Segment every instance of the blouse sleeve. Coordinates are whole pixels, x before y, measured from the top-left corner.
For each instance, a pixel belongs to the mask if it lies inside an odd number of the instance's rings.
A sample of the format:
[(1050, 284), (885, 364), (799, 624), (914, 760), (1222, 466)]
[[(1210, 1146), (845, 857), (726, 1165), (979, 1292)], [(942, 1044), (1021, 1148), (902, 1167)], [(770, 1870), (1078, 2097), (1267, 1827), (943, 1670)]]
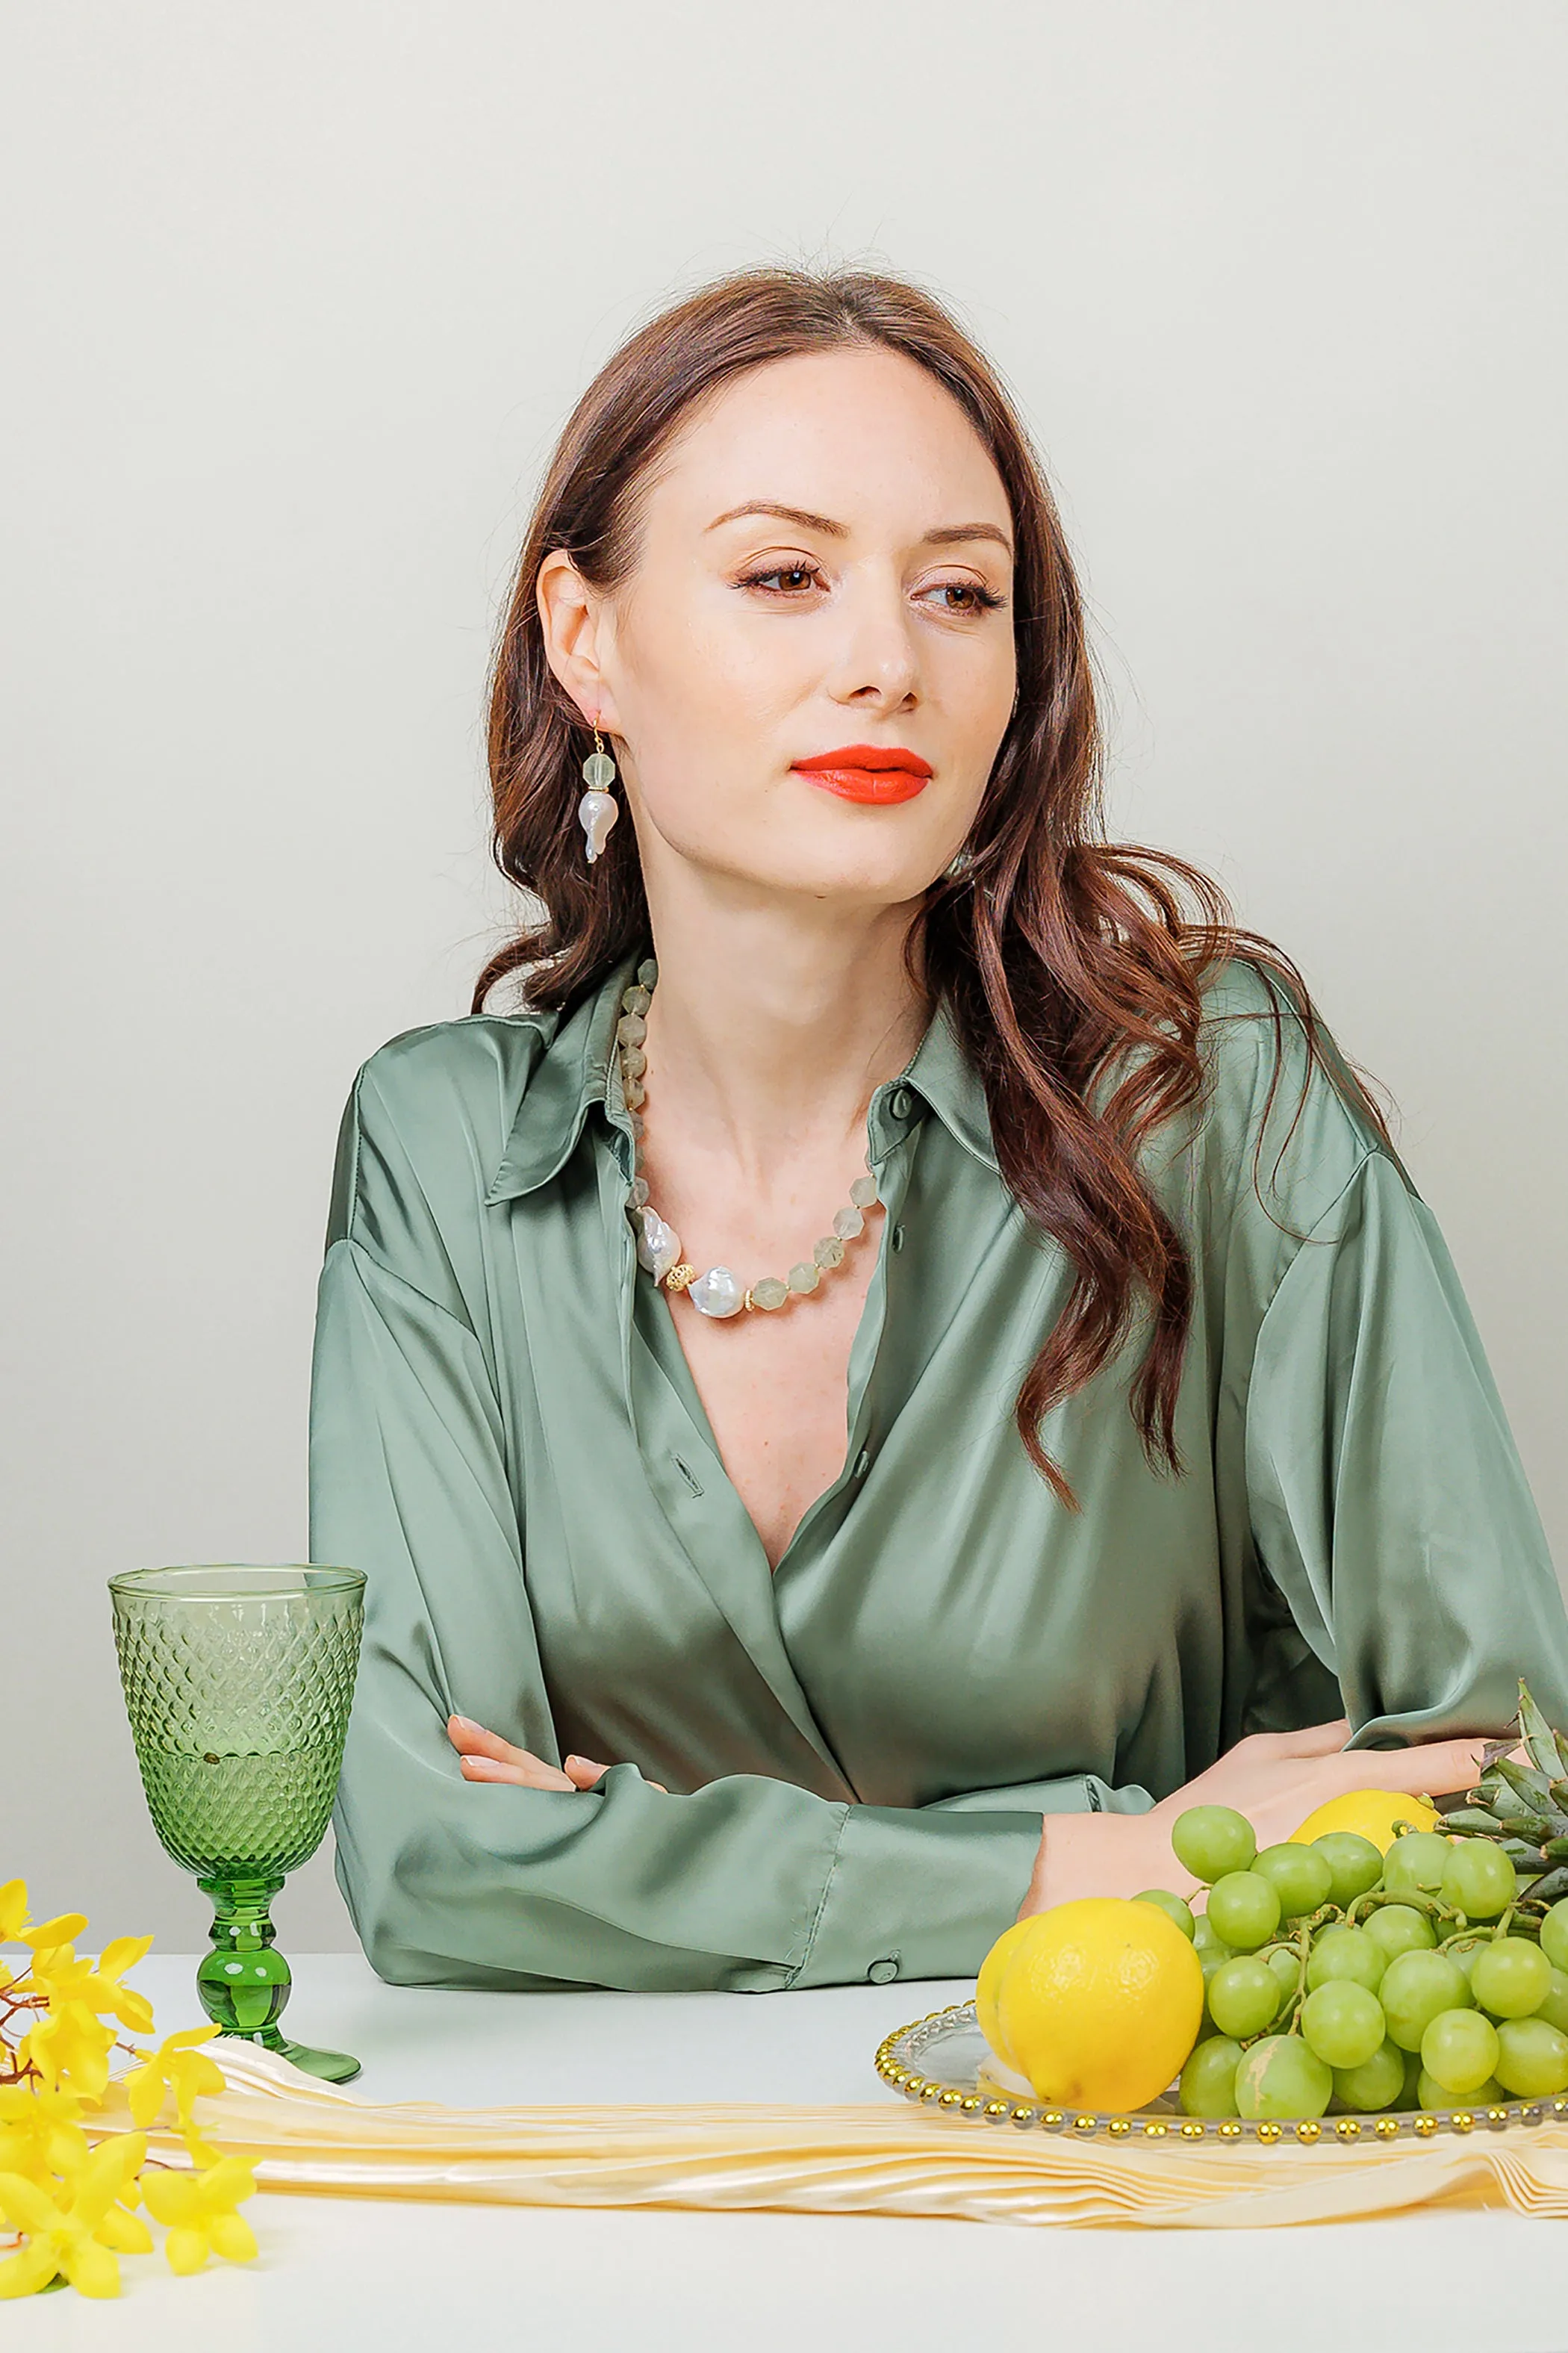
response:
[(1338, 1676), (1355, 1747), (1396, 1747), (1411, 1740), (1506, 1730), (1516, 1715), (1518, 1678), (1524, 1677), (1551, 1721), (1568, 1722), (1568, 1619), (1542, 1528), (1473, 1318), (1436, 1219), (1394, 1157), (1369, 1148), (1289, 1262), (1259, 1324), (1246, 1418), (1245, 1462), (1252, 1531), (1259, 1557), (1317, 1656)]
[(560, 1757), (526, 1589), (518, 1495), (509, 1476), (502, 1417), (476, 1331), (355, 1239), (340, 1163), (339, 1209), (321, 1282), (311, 1398), (311, 1557), (362, 1567), (368, 1575), (363, 1646), (334, 1818), (338, 1880), (372, 1966), (393, 1982), (470, 1986), (764, 1990), (866, 1979), (973, 1975), (994, 1937), (1012, 1922), (1030, 1879), (1040, 1832), (1040, 1810), (931, 1811), (841, 1804), (767, 1776), (726, 1776), (690, 1794), (663, 1794), (630, 1763), (615, 1763), (595, 1792), (561, 1792), (465, 1781), (444, 1725), (457, 1705), (552, 1762)]

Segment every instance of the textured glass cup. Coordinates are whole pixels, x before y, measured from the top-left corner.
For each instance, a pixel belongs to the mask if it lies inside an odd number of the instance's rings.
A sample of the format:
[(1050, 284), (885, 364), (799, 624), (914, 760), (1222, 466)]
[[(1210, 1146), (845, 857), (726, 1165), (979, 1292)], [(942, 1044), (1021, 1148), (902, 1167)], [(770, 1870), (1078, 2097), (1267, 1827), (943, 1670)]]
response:
[(212, 1947), (196, 1972), (202, 2006), (225, 2033), (258, 2042), (318, 2077), (340, 2083), (360, 2072), (357, 2059), (291, 2042), (278, 2028), (292, 1986), (288, 1962), (276, 1951), (268, 1905), (286, 1878), (317, 1851), (331, 1818), (353, 1694), (363, 1620), (363, 1573), (334, 1567), (195, 1565), (127, 1571), (110, 1579), (121, 1677), (151, 1818), (166, 1852), (190, 1873), (215, 1905)]

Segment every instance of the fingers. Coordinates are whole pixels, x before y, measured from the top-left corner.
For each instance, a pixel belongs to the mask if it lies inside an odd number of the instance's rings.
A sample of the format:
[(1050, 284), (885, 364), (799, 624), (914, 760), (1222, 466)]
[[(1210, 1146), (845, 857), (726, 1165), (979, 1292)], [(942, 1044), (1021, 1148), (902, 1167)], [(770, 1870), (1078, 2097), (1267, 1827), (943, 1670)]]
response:
[(608, 1768), (605, 1765), (597, 1763), (574, 1754), (564, 1759), (564, 1769), (574, 1787), (580, 1789), (594, 1788)]
[(1352, 1732), (1349, 1719), (1342, 1717), (1323, 1724), (1309, 1726), (1277, 1736), (1280, 1742), (1288, 1745), (1290, 1752), (1301, 1756), (1320, 1756), (1331, 1754), (1342, 1749)]
[(1449, 1795), (1466, 1791), (1477, 1784), (1487, 1741), (1479, 1736), (1452, 1740), (1418, 1743), (1402, 1750), (1347, 1752), (1345, 1762), (1362, 1778), (1346, 1785), (1373, 1787), (1410, 1795)]
[(568, 1776), (531, 1753), (508, 1742), (467, 1717), (453, 1715), (447, 1720), (447, 1737), (459, 1753), (461, 1775), (466, 1780), (500, 1782), (555, 1790), (574, 1790), (577, 1786)]

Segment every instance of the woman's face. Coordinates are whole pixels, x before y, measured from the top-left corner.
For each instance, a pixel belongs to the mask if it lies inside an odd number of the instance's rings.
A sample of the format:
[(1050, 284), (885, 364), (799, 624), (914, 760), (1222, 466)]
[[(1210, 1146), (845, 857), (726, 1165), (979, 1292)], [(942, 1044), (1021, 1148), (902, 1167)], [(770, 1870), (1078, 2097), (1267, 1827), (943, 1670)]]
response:
[[(635, 569), (608, 598), (584, 589), (564, 555), (552, 557), (541, 573), (541, 601), (556, 672), (614, 741), (651, 891), (671, 860), (769, 890), (881, 905), (917, 900), (968, 835), (1011, 712), (1015, 691), (1011, 518), (1003, 483), (989, 454), (952, 396), (917, 364), (883, 348), (850, 348), (771, 363), (725, 386), (680, 432), (646, 487)], [(856, 754), (825, 769), (801, 766), (832, 754)], [(878, 768), (880, 755), (897, 752), (908, 765)]]

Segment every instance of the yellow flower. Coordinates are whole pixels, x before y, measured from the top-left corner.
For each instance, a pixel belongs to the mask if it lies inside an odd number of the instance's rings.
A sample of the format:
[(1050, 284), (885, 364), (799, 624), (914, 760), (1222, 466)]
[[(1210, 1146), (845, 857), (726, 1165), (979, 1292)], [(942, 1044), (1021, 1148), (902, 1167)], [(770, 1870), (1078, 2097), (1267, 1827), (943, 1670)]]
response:
[(0, 2171), (30, 2175), (37, 2171), (64, 2175), (87, 2160), (91, 2149), (79, 2122), (84, 2104), (68, 2093), (23, 2084), (0, 2086)]
[(142, 2127), (150, 2126), (162, 2108), (166, 2090), (174, 2094), (179, 2129), (191, 2126), (195, 2097), (225, 2090), (226, 2081), (216, 2062), (195, 2047), (220, 2032), (215, 2022), (200, 2028), (181, 2031), (165, 2037), (156, 2053), (148, 2053), (142, 2064), (129, 2071), (122, 2081), (134, 2123)]
[(153, 1940), (150, 1936), (115, 1938), (100, 1955), (96, 1967), (80, 1984), (78, 1997), (100, 2013), (110, 2012), (137, 2033), (152, 2032), (154, 2021), (152, 2004), (144, 1995), (120, 1983), (122, 1973), (143, 1959)]
[(251, 2166), (238, 2158), (223, 2158), (207, 2171), (192, 2176), (166, 2170), (149, 2171), (141, 2187), (149, 2211), (168, 2228), (163, 2251), (173, 2271), (188, 2274), (203, 2266), (210, 2251), (231, 2262), (249, 2261), (258, 2252), (249, 2225), (235, 2211), (238, 2203), (254, 2193), (256, 2185)]
[(0, 1943), (12, 1943), (19, 1940), (26, 1924), (27, 1896), (26, 1883), (19, 1877), (0, 1885)]
[[(100, 2232), (122, 2241), (121, 2225), (110, 2220), (110, 2210), (145, 2156), (145, 2136), (136, 2133), (110, 2137), (55, 2195), (16, 2174), (0, 2174), (0, 2211), (26, 2236), (22, 2251), (0, 2261), (0, 2300), (34, 2293), (59, 2274), (84, 2295), (100, 2299), (120, 2294), (119, 2267)], [(134, 2232), (148, 2236), (135, 2217), (125, 2216)]]
[(101, 2022), (85, 2001), (68, 1998), (52, 2004), (47, 2015), (30, 2030), (20, 2048), (21, 2059), (37, 2067), (47, 2088), (65, 2088), (89, 2101), (100, 2099), (109, 2080), (109, 2055), (115, 2039), (112, 2028)]

